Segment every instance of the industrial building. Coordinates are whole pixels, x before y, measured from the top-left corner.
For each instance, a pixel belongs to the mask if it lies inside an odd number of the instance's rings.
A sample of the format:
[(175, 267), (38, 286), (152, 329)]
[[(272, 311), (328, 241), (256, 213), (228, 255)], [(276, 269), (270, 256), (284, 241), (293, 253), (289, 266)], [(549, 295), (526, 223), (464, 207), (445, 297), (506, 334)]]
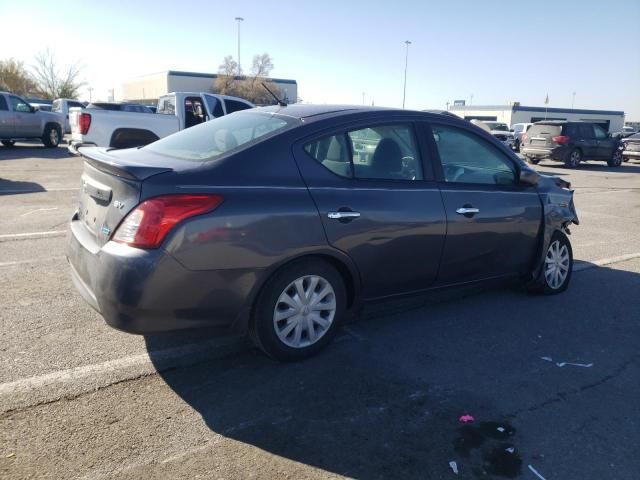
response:
[(468, 120), (476, 119), (481, 120), (503, 122), (510, 126), (519, 123), (527, 123), (545, 120), (557, 120), (586, 121), (599, 124), (609, 132), (618, 132), (622, 130), (625, 115), (623, 111), (594, 110), (582, 109), (523, 106), (516, 102), (510, 105), (461, 105), (457, 104), (449, 108), (450, 112)]
[[(215, 82), (218, 76), (217, 74), (177, 71), (169, 70), (136, 78), (123, 83), (121, 94), (123, 101), (134, 101), (147, 104), (155, 104), (159, 97), (171, 92), (214, 92)], [(296, 80), (270, 78), (281, 91), (285, 100), (292, 103), (296, 102), (298, 97)]]

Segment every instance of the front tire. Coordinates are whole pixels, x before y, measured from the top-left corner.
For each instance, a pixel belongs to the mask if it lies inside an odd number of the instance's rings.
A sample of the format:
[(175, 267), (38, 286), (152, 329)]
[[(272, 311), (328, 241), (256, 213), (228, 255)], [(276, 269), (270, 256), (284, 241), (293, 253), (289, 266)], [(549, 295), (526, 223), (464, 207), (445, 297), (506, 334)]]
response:
[(623, 155), (621, 151), (620, 150), (616, 150), (613, 154), (611, 158), (607, 161), (608, 166), (611, 167), (619, 167), (622, 165), (623, 161)]
[(552, 237), (546, 252), (543, 266), (538, 277), (530, 287), (531, 292), (547, 295), (557, 294), (563, 292), (567, 289), (572, 275), (573, 263), (573, 256), (571, 244), (567, 236), (563, 233), (558, 231)]
[(582, 159), (582, 153), (578, 148), (574, 148), (567, 154), (565, 158), (564, 163), (567, 168), (575, 168), (581, 163)]
[(48, 148), (53, 148), (58, 147), (61, 137), (61, 131), (58, 127), (50, 125), (46, 125), (44, 133), (42, 139), (44, 145)]
[(1, 142), (4, 147), (11, 148), (15, 146), (15, 141), (13, 140), (2, 140)]
[(297, 261), (277, 272), (268, 282), (259, 296), (254, 311), (250, 332), (255, 344), (271, 357), (283, 361), (298, 360), (312, 356), (327, 345), (335, 334), (343, 318), (346, 307), (346, 292), (344, 281), (338, 271), (326, 262), (314, 259)]
[(526, 157), (528, 163), (530, 163), (534, 165), (536, 165), (540, 162), (540, 158), (532, 157)]

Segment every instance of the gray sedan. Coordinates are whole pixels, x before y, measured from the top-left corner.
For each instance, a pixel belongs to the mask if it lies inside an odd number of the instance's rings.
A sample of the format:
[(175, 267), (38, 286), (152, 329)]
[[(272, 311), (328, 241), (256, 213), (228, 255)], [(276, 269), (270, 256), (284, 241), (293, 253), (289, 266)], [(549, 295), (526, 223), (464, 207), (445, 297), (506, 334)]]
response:
[(568, 182), (538, 174), (489, 134), (465, 121), (440, 114), (359, 107), (291, 105), (238, 112), (175, 134), (140, 149), (114, 150), (91, 148), (79, 150), (85, 161), (78, 209), (72, 220), (68, 255), (73, 281), (84, 298), (115, 328), (134, 333), (149, 333), (201, 326), (224, 326), (235, 332), (248, 333), (267, 354), (282, 360), (303, 358), (316, 352), (330, 341), (348, 311), (357, 309), (363, 302), (500, 278), (522, 281), (531, 289), (548, 295), (564, 291), (570, 280), (573, 260), (568, 225), (578, 222)]

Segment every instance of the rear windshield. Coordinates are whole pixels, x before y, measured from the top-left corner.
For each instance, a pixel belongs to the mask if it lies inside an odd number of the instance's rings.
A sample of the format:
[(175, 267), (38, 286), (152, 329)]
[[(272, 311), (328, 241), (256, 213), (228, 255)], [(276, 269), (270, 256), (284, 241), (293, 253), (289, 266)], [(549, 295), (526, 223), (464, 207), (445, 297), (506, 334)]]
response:
[(284, 130), (294, 125), (294, 120), (287, 117), (276, 116), (272, 114), (243, 111), (221, 117), (187, 129), (159, 140), (143, 148), (156, 153), (190, 161), (204, 162), (215, 159), (229, 152), (241, 150)]
[(562, 127), (563, 126), (559, 125), (537, 124), (533, 124), (527, 133), (530, 138), (538, 136), (546, 137), (551, 136), (557, 136), (561, 134)]

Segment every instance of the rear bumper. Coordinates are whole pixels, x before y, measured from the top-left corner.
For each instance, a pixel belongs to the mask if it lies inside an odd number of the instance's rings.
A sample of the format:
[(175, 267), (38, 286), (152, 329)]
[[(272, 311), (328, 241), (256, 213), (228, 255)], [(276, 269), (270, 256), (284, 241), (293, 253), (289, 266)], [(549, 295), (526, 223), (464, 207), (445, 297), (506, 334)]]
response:
[(68, 150), (71, 154), (76, 155), (80, 155), (78, 148), (85, 147), (94, 147), (98, 146), (94, 143), (82, 142), (75, 140), (71, 140), (68, 146)]
[(563, 161), (565, 156), (569, 150), (569, 148), (565, 146), (560, 146), (552, 148), (533, 147), (521, 145), (520, 149), (520, 153), (525, 156), (535, 158), (546, 158), (559, 161)]
[(634, 158), (640, 158), (640, 151), (631, 151), (623, 150), (622, 153), (623, 157)]
[(246, 319), (240, 317), (248, 315), (257, 281), (261, 276), (259, 271), (247, 270), (190, 271), (162, 249), (150, 250), (137, 249), (114, 242), (108, 242), (102, 247), (97, 245), (80, 221), (73, 219), (67, 254), (72, 278), (75, 286), (87, 303), (101, 314), (110, 326), (129, 333), (146, 334), (196, 327), (232, 327), (246, 324)]

